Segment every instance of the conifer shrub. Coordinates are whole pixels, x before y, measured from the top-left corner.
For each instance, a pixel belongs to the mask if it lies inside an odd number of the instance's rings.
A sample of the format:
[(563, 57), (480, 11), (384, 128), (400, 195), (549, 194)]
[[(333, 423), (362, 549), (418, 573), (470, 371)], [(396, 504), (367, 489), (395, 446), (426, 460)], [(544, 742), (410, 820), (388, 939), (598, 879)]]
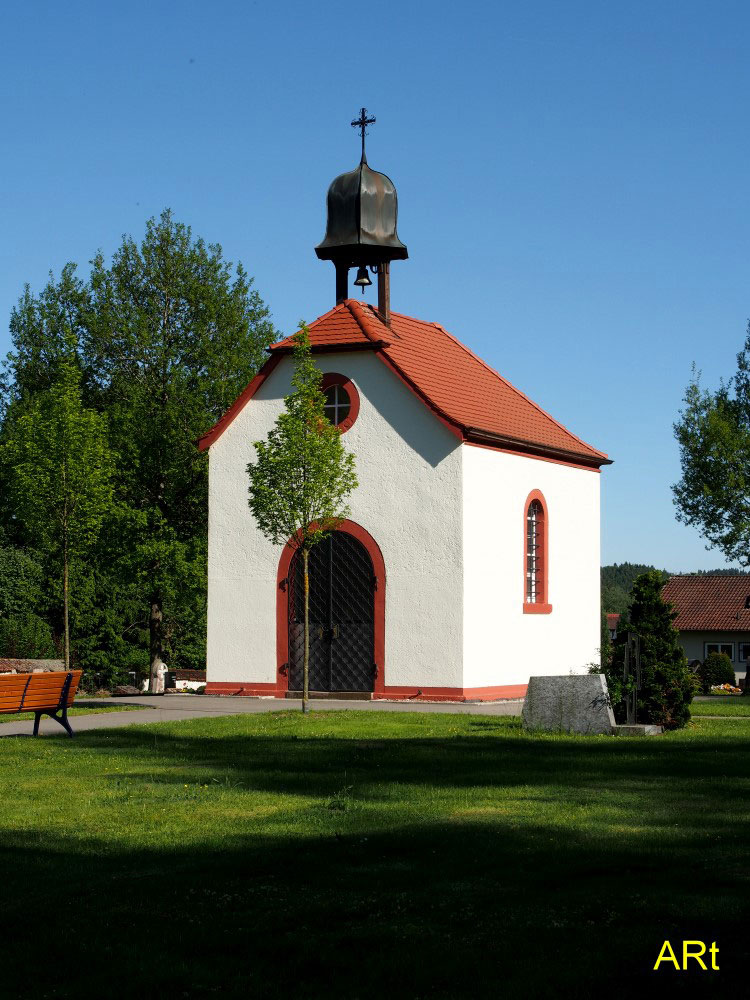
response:
[(704, 694), (709, 694), (712, 686), (724, 684), (736, 684), (735, 675), (730, 658), (725, 653), (711, 652), (706, 658), (703, 664), (699, 669), (698, 674), (700, 678), (701, 688)]
[(637, 722), (655, 724), (671, 729), (683, 727), (690, 718), (689, 706), (694, 692), (693, 676), (678, 640), (679, 633), (673, 625), (676, 615), (673, 606), (662, 599), (663, 575), (657, 571), (650, 571), (639, 576), (632, 585), (630, 610), (621, 618), (610, 664), (603, 666), (617, 722), (625, 722), (625, 700), (626, 688), (634, 684), (632, 677), (625, 685), (623, 681), (623, 673), (626, 637), (628, 632), (636, 632), (640, 637), (641, 671), (641, 686), (637, 702)]

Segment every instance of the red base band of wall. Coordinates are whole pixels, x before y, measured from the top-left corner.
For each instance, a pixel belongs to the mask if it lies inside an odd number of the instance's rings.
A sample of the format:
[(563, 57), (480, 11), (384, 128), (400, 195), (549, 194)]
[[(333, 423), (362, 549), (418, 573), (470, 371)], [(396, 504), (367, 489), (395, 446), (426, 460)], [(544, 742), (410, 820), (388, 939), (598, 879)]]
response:
[(250, 682), (207, 682), (204, 694), (211, 695), (256, 697), (284, 697), (286, 691), (274, 683)]
[(489, 701), (520, 699), (525, 697), (528, 684), (470, 688), (450, 688), (407, 686), (385, 686), (383, 692), (373, 694), (374, 699), (408, 701), (443, 702)]
[[(371, 696), (373, 700), (437, 702), (497, 701), (523, 698), (526, 694), (527, 684), (490, 687), (470, 688), (449, 688), (405, 686), (385, 686), (382, 691), (375, 691)], [(285, 698), (286, 689), (272, 683), (238, 682), (208, 682), (205, 691), (206, 695)]]

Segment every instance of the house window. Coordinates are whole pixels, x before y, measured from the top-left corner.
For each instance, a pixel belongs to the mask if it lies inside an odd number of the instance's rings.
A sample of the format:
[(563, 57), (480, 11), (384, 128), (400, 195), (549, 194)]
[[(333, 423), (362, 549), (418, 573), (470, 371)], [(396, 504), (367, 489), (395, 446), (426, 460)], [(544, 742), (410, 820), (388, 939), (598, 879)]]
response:
[(337, 426), (342, 433), (346, 432), (353, 424), (358, 416), (359, 408), (359, 395), (356, 388), (351, 380), (340, 374), (331, 372), (323, 375), (322, 389), (325, 399), (324, 411), (326, 416), (333, 425)]
[(552, 609), (548, 601), (548, 522), (546, 504), (540, 491), (533, 491), (526, 500), (524, 522), (524, 613), (549, 613)]
[(734, 661), (734, 643), (705, 643), (704, 646), (706, 658), (710, 653), (722, 653), (728, 656), (730, 660)]
[(739, 643), (739, 654), (738, 658), (739, 662), (744, 663), (750, 658), (750, 643)]

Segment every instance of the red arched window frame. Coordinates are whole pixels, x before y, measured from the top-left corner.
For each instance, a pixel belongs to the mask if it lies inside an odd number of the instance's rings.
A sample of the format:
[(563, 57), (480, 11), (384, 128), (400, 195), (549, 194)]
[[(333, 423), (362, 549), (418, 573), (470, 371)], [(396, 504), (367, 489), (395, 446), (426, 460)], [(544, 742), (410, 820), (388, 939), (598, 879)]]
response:
[(353, 425), (357, 418), (360, 406), (360, 400), (358, 392), (353, 382), (348, 378), (340, 373), (330, 372), (324, 374), (321, 387), (324, 392), (328, 389), (337, 385), (343, 388), (349, 397), (350, 405), (350, 409), (346, 418), (337, 425), (342, 434), (346, 432)]
[(552, 606), (549, 602), (548, 580), (549, 558), (549, 519), (546, 501), (540, 490), (534, 490), (527, 497), (524, 505), (523, 520), (523, 614), (549, 614), (552, 610)]

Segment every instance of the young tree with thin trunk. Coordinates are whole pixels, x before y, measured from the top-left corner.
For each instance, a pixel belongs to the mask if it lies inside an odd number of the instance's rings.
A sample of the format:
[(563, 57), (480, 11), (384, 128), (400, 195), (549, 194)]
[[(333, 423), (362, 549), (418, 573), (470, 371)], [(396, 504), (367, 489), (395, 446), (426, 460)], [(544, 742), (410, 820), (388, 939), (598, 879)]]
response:
[(15, 422), (12, 433), (3, 447), (9, 471), (14, 513), (38, 548), (55, 554), (62, 576), (64, 658), (66, 670), (70, 667), (70, 567), (73, 560), (83, 557), (95, 540), (112, 503), (112, 461), (107, 441), (106, 417), (83, 407), (81, 397), (81, 376), (72, 352), (59, 360), (59, 375), (50, 388), (34, 395)]
[(293, 390), (285, 399), (285, 408), (265, 441), (255, 442), (256, 462), (248, 465), (247, 470), (250, 478), (249, 505), (260, 530), (275, 544), (288, 544), (298, 550), (302, 559), (304, 588), (304, 645), (302, 711), (308, 711), (309, 691), (309, 554), (313, 546), (328, 536), (350, 512), (345, 500), (357, 485), (354, 456), (344, 448), (339, 430), (328, 421), (324, 411), (325, 398), (321, 390), (322, 374), (312, 359), (309, 336), (306, 326), (301, 323), (301, 330), (295, 335)]

